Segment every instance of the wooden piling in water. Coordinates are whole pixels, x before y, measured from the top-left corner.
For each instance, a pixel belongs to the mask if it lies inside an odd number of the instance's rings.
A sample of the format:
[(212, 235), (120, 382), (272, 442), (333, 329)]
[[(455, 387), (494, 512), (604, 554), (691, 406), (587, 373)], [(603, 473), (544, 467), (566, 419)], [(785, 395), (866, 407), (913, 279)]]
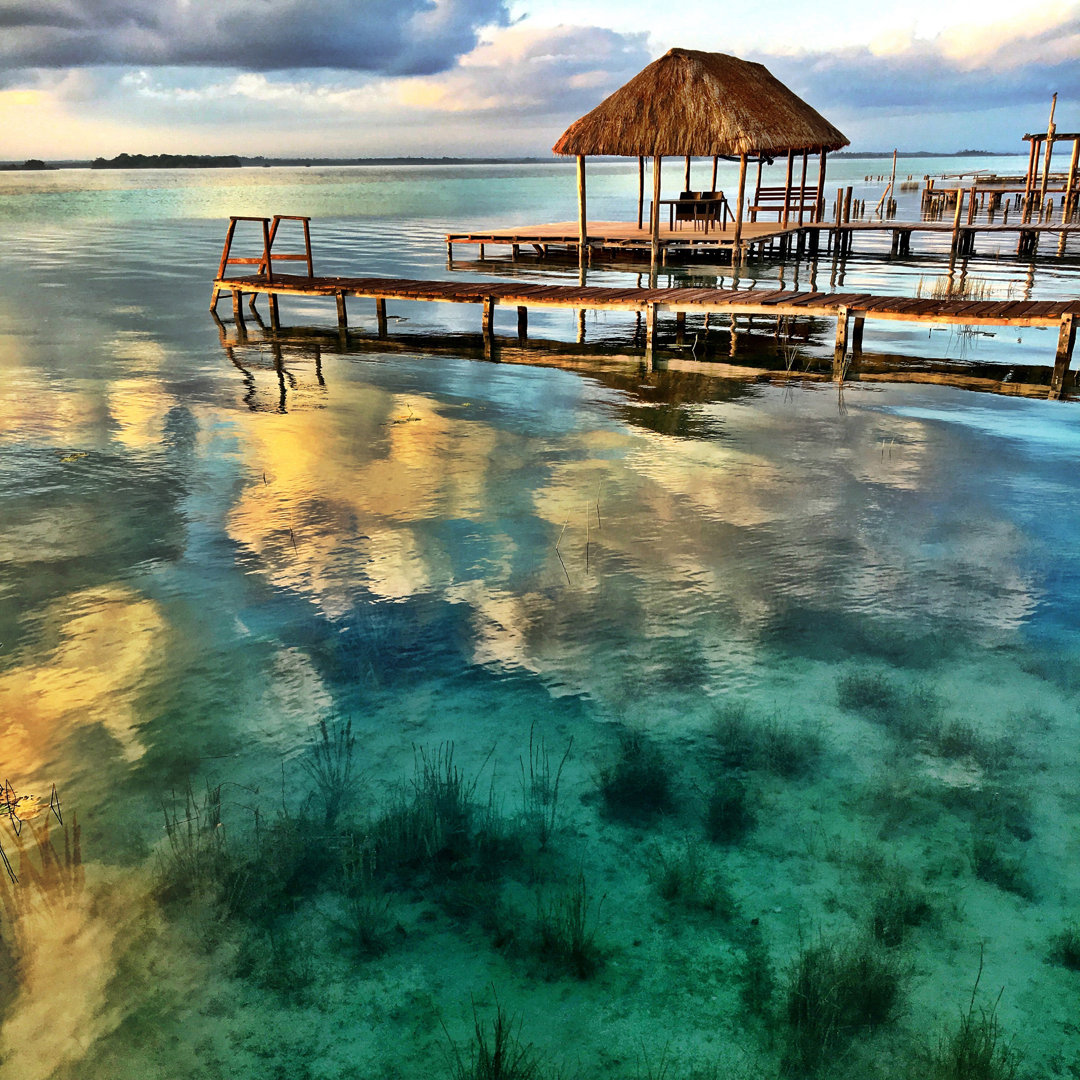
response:
[(1076, 336), (1076, 317), (1071, 314), (1067, 314), (1062, 317), (1060, 326), (1053, 373), (1050, 388), (1049, 397), (1056, 400), (1062, 397), (1070, 380), (1070, 364)]
[(836, 337), (833, 360), (833, 378), (837, 381), (843, 381), (845, 370), (845, 361), (847, 349), (849, 322), (849, 309), (845, 306), (840, 306), (837, 311)]

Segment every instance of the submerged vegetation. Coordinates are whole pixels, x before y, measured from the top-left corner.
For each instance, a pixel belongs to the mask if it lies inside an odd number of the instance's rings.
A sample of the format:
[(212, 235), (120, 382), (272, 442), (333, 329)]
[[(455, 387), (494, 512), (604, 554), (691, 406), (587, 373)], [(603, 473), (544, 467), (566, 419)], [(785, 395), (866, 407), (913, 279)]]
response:
[[(755, 860), (777, 858), (778, 837), (800, 819), (804, 803), (790, 798), (824, 759), (825, 741), (820, 727), (728, 702), (721, 706), (693, 755), (677, 755), (656, 736), (626, 727), (598, 771), (570, 770), (570, 739), (556, 753), (534, 723), (517, 764), (519, 795), (505, 808), (493, 748), (465, 768), (453, 742), (414, 747), (412, 774), (377, 793), (356, 770), (356, 731), (350, 719), (317, 724), (303, 754), (284, 768), (281, 803), (266, 810), (247, 788), (230, 807), (225, 784), (193, 784), (166, 804), (152, 892), (169, 917), (202, 952), (200, 964), (217, 964), (280, 1008), (302, 1014), (344, 973), (366, 987), (410, 968), (451, 940), (483, 962), (457, 991), (444, 982), (438, 995), (475, 991), (475, 972), (499, 973), (502, 986), (522, 979), (586, 1001), (652, 979), (657, 948), (728, 1002), (764, 1074), (793, 1078), (854, 1077), (882, 1050), (881, 1076), (925, 1076), (935, 1080), (1017, 1080), (1020, 1061), (992, 1009), (972, 1002), (933, 1046), (909, 1023), (908, 987), (919, 974), (916, 959), (957, 909), (941, 867), (912, 867), (872, 840), (880, 808), (868, 797), (851, 804), (869, 828), (867, 842), (848, 844), (823, 832), (805, 850), (842, 874), (843, 891), (821, 909), (848, 920), (805, 937), (801, 918), (779, 918), (782, 907), (764, 907), (744, 869)], [(888, 802), (942, 817), (971, 877), (1028, 900), (1034, 896), (1020, 854), (1033, 809), (1008, 776), (1012, 742), (942, 718), (935, 696), (875, 672), (860, 672), (837, 683), (841, 706), (900, 737), (917, 726), (920, 751), (979, 770), (980, 784), (943, 786), (925, 777), (898, 800), (903, 773), (890, 776)], [(495, 997), (490, 1016), (473, 1000), (471, 1041), (448, 1040), (450, 1075), (456, 1079), (557, 1077), (622, 1074), (539, 1049), (521, 1039), (521, 1021)], [(0, 974), (13, 986), (21, 961), (11, 890), (0, 891)], [(671, 1048), (645, 1059), (650, 1076), (737, 1076), (729, 1062), (698, 1060), (686, 1071)], [(1045, 956), (1057, 966), (1080, 969), (1080, 931), (1070, 922), (1049, 942)], [(637, 893), (627, 886), (637, 875), (652, 887)], [(0, 996), (0, 1010), (13, 1008), (10, 988)], [(684, 1004), (699, 1011), (692, 981)], [(568, 783), (574, 821), (565, 822)]]
[(868, 1032), (895, 1019), (899, 1007), (904, 979), (900, 961), (869, 935), (861, 935), (845, 940), (821, 940), (802, 949), (788, 972), (785, 1000), (786, 1039), (785, 1060), (791, 1068), (814, 1072), (836, 1054), (857, 1034)]

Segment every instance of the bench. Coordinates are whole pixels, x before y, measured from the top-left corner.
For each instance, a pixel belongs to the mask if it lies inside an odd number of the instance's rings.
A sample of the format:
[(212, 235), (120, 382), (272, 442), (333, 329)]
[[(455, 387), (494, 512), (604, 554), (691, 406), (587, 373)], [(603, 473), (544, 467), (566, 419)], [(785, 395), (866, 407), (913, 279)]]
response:
[[(751, 205), (747, 209), (750, 221), (756, 221), (758, 212), (766, 213), (777, 212), (778, 220), (782, 220), (787, 189), (783, 186), (758, 187)], [(788, 197), (788, 219), (793, 215), (797, 217), (800, 211), (816, 213), (818, 202), (817, 187), (803, 187), (793, 186)]]

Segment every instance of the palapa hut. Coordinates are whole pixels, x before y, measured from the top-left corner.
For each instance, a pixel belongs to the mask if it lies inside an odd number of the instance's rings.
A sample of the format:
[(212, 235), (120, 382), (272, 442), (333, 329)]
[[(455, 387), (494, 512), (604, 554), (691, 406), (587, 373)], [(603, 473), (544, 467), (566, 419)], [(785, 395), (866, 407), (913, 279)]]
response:
[(713, 184), (714, 188), (717, 157), (736, 159), (741, 163), (733, 242), (733, 258), (739, 258), (745, 200), (746, 165), (751, 159), (761, 162), (788, 154), (787, 189), (790, 193), (794, 154), (802, 153), (802, 188), (806, 187), (806, 163), (809, 152), (820, 154), (818, 177), (818, 206), (823, 198), (826, 154), (849, 144), (849, 140), (815, 110), (775, 78), (763, 65), (725, 54), (675, 48), (648, 66), (594, 109), (571, 125), (552, 148), (556, 154), (578, 157), (580, 251), (584, 253), (587, 241), (584, 161), (586, 155), (638, 156), (639, 160), (639, 222), (640, 226), (644, 157), (653, 157), (652, 254), (654, 267), (658, 249), (661, 158), (665, 156), (685, 157), (688, 175), (690, 157), (714, 157)]

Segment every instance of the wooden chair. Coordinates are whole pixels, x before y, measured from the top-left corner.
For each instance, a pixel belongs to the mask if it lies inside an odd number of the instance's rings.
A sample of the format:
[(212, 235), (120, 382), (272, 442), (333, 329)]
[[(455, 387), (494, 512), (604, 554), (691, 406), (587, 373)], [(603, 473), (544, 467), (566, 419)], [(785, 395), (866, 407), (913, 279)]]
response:
[[(693, 221), (696, 225), (698, 214), (698, 207), (690, 200), (695, 200), (700, 197), (700, 192), (682, 191), (679, 197), (679, 202), (674, 207), (674, 219), (676, 223), (683, 221)], [(686, 205), (679, 205), (685, 201)]]

